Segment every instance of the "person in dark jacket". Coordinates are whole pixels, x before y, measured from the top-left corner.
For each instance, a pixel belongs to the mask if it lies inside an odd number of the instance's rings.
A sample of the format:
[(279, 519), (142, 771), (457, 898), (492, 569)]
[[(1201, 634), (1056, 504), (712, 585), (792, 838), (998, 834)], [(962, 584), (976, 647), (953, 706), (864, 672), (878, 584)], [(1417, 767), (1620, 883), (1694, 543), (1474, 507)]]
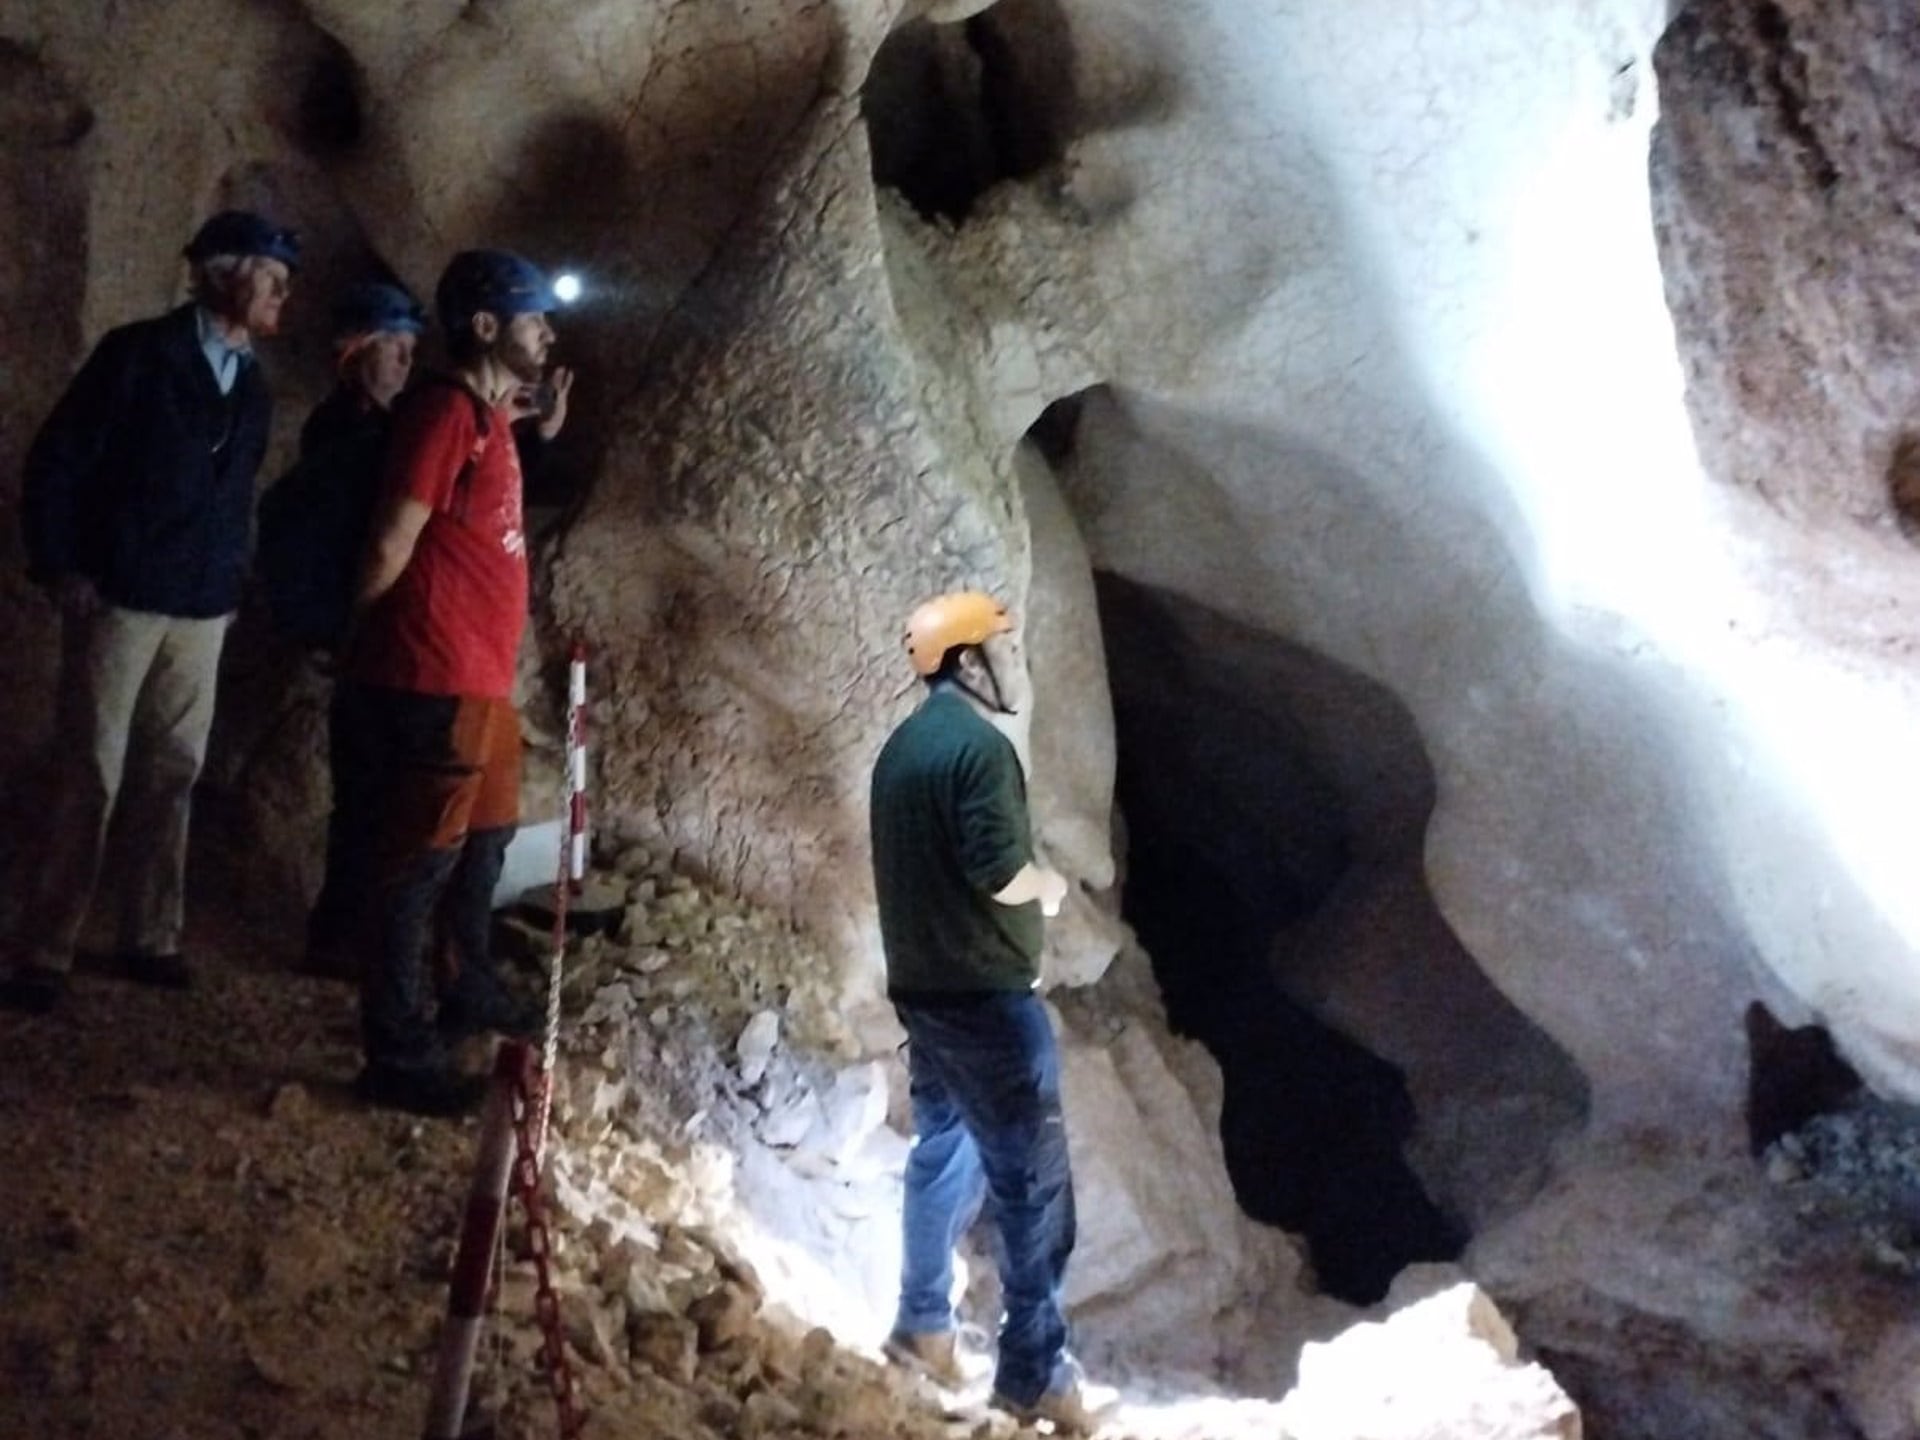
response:
[[(370, 281), (347, 288), (332, 307), (332, 323), (338, 384), (304, 422), (297, 465), (270, 489), (261, 506), (260, 564), (277, 624), (296, 642), (313, 648), (330, 668), (344, 650), (361, 559), (368, 541), (392, 427), (392, 407), (410, 380), (426, 314), (411, 294), (396, 284)], [(378, 799), (371, 791), (376, 765), (343, 717), (338, 691), (328, 719), (331, 792), (323, 884), (309, 914), (304, 971), (329, 978), (356, 979), (360, 971), (353, 936), (367, 853), (372, 845)]]
[(1000, 1242), (997, 1255), (1003, 1302), (992, 1403), (1027, 1424), (1044, 1418), (1058, 1434), (1086, 1434), (1094, 1427), (1068, 1346), (1060, 1291), (1077, 1230), (1057, 1049), (1046, 1008), (1037, 995), (1044, 916), (1057, 915), (1068, 890), (1063, 876), (1035, 859), (1024, 775), (1017, 753), (992, 718), (1015, 713), (1002, 686), (1019, 672), (1004, 657), (997, 667), (989, 646), (1010, 644), (1014, 625), (1004, 605), (978, 590), (929, 599), (908, 620), (906, 639), (911, 664), (929, 688), (923, 704), (895, 728), (875, 762), (870, 789), (872, 859), (889, 994), (906, 1035), (914, 1142), (904, 1177), (902, 1278), (898, 1308), (886, 1355), (956, 1388), (966, 1377), (956, 1352), (952, 1294), (954, 1246), (989, 1196)]
[(30, 574), (57, 605), (64, 621), (53, 804), (24, 889), (26, 934), (0, 1000), (19, 1008), (48, 1011), (64, 994), (75, 944), (89, 907), (109, 820), (117, 809), (142, 843), (119, 900), (120, 959), (132, 979), (178, 989), (191, 982), (180, 948), (190, 795), (204, 756), (221, 645), (247, 573), (254, 480), (268, 442), (272, 400), (251, 349), (255, 339), (275, 334), (299, 254), (296, 236), (253, 213), (227, 210), (205, 221), (184, 251), (192, 272), (192, 301), (165, 315), (114, 329), (101, 339), (37, 435), (26, 459), (22, 507)]

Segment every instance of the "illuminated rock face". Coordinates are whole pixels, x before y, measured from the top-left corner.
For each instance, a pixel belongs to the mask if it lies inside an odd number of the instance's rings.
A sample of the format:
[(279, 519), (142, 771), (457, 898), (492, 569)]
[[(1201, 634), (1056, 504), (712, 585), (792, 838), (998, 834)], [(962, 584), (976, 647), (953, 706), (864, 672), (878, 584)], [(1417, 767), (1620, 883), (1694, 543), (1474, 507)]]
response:
[[(1731, 490), (1719, 502), (1735, 541), (1721, 563), (1744, 601), (1724, 622), (1745, 640), (1733, 684), (1761, 741), (1754, 775), (1713, 787), (1740, 840), (1725, 846), (1731, 895), (1759, 952), (1796, 993), (1828, 1017), (1842, 1043), (1879, 1084), (1912, 1096), (1920, 1037), (1911, 951), (1920, 926), (1902, 855), (1910, 849), (1916, 794), (1912, 636), (1919, 601), (1912, 546), (1920, 407), (1920, 301), (1911, 282), (1920, 248), (1912, 218), (1920, 193), (1910, 156), (1920, 137), (1920, 28), (1911, 7), (1868, 0), (1798, 0), (1777, 4), (1690, 3), (1655, 52), (1664, 113), (1652, 151), (1654, 210), (1666, 283), (1685, 366), (1689, 412), (1708, 471)], [(1763, 836), (1795, 842), (1776, 851)]]
[[(1910, 1091), (1920, 995), (1908, 943), (1919, 919), (1898, 871), (1917, 773), (1904, 743), (1914, 695), (1898, 656), (1913, 583), (1902, 545), (1809, 503), (1801, 528), (1699, 465), (1690, 422), (1723, 439), (1707, 456), (1804, 450), (1795, 414), (1720, 408), (1772, 331), (1754, 297), (1775, 290), (1741, 255), (1800, 256), (1804, 246), (1770, 237), (1768, 191), (1743, 192), (1738, 161), (1755, 145), (1793, 152), (1794, 111), (1739, 106), (1737, 36), (1716, 49), (1702, 38), (1740, 7), (1703, 7), (1662, 54), (1681, 104), (1655, 168), (1693, 388), (1690, 408), (1648, 216), (1653, 44), (1666, 23), (1665, 6), (1422, 7), (1419, 25), (1386, 3), (1268, 14), (1195, 0), (1172, 6), (1071, 6), (1082, 112), (1115, 120), (1073, 144), (1064, 194), (1091, 218), (1092, 305), (1061, 303), (1053, 314), (1096, 314), (1106, 388), (1084, 405), (1062, 476), (1096, 565), (1303, 644), (1382, 683), (1410, 709), (1438, 785), (1425, 865), (1444, 917), (1496, 985), (1570, 1054), (1589, 1079), (1599, 1120), (1730, 1130), (1744, 1070), (1738, 1012), (1753, 992), (1822, 1016), (1878, 1083)], [(1820, 308), (1812, 271), (1797, 280), (1807, 386), (1858, 370), (1841, 337), (1867, 326), (1864, 300)], [(1806, 6), (1792, 42), (1819, 50), (1811, 107), (1863, 30), (1836, 7)], [(1847, 420), (1890, 438), (1905, 371), (1893, 365), (1843, 383), (1873, 389), (1880, 420)], [(1777, 174), (1788, 229), (1819, 212), (1792, 165)], [(1882, 250), (1868, 275), (1900, 275), (1910, 236)], [(1752, 338), (1737, 355), (1714, 349), (1718, 325)], [(1886, 460), (1853, 447), (1869, 490)]]

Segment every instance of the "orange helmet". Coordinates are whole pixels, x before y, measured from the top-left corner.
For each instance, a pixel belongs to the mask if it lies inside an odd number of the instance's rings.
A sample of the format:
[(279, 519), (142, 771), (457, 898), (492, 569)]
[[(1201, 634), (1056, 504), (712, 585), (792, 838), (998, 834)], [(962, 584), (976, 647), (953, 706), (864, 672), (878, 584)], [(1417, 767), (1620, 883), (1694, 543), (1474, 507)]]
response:
[(993, 635), (1010, 633), (1014, 627), (1006, 606), (981, 591), (962, 591), (942, 595), (922, 603), (909, 617), (904, 640), (915, 671), (925, 678), (938, 672), (948, 652), (955, 647), (978, 645)]

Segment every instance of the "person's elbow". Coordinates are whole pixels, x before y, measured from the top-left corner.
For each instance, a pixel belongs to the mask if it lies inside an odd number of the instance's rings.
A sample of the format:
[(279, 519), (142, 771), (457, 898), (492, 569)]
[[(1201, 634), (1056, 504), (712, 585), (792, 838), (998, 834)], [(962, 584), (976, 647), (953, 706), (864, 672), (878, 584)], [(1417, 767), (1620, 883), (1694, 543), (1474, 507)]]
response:
[(370, 575), (384, 578), (389, 585), (403, 571), (410, 560), (414, 546), (414, 536), (398, 531), (389, 531), (376, 539), (371, 548), (368, 567)]
[(398, 580), (410, 561), (414, 547), (414, 536), (399, 531), (387, 531), (370, 543), (356, 595), (356, 610), (364, 610), (385, 595)]

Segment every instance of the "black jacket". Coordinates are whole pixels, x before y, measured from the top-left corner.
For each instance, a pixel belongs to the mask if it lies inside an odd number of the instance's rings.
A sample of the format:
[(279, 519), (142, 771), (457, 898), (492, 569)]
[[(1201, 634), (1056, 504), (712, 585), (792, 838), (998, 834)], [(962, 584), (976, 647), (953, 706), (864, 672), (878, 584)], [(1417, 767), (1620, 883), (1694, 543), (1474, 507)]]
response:
[(316, 408), (302, 428), (298, 462), (266, 491), (259, 508), (259, 542), (254, 559), (275, 623), (288, 638), (308, 647), (336, 650), (344, 638), (351, 615), (351, 604), (376, 505), (392, 423), (391, 413), (365, 400), (353, 389), (343, 384)]
[(43, 585), (75, 573), (92, 579), (106, 600), (123, 608), (188, 618), (211, 618), (237, 609), (247, 568), (254, 480), (267, 445), (272, 402), (256, 362), (243, 359), (231, 393), (222, 396), (200, 344), (193, 306), (188, 304), (160, 317), (119, 327), (103, 337), (37, 434), (27, 456), (22, 505), (30, 577)]

